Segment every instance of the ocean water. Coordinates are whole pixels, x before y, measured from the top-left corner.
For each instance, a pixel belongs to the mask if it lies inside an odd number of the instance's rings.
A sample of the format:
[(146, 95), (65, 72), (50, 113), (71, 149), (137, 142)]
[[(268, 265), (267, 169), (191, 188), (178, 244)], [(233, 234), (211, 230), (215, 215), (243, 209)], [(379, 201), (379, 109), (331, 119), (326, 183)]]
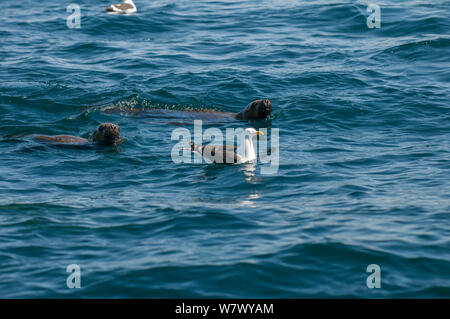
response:
[[(368, 1), (334, 1), (264, 0), (253, 1), (135, 0), (139, 13), (130, 16), (108, 15), (102, 11), (111, 1), (72, 0), (2, 1), (0, 30), (0, 297), (5, 298), (398, 298), (450, 298), (450, 145), (450, 1), (374, 1), (381, 9), (380, 28), (368, 28)], [(158, 109), (240, 111), (250, 100), (269, 97), (274, 107), (271, 119), (262, 123), (227, 122), (204, 124), (222, 129), (244, 127), (279, 129), (279, 168), (274, 175), (261, 174), (262, 163), (242, 165), (175, 164), (171, 158), (173, 129), (184, 127), (192, 131), (192, 112), (156, 112), (134, 117), (129, 111)], [(101, 122), (117, 122), (126, 141), (117, 148), (64, 148), (41, 144), (27, 138), (28, 134), (66, 134), (88, 137)], [(73, 264), (80, 266), (82, 288), (67, 288), (67, 266)], [(71, 2), (81, 6), (81, 28), (69, 28), (66, 19), (72, 14), (65, 9)], [(379, 264), (381, 287), (369, 289), (366, 284), (368, 264)], [(108, 114), (101, 110), (109, 106), (120, 107), (123, 112)]]

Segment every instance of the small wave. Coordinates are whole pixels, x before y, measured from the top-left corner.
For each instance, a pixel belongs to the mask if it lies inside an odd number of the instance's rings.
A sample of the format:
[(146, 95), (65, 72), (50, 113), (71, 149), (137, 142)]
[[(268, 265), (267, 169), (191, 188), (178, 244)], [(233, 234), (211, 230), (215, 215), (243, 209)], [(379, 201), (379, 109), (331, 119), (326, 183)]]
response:
[(137, 95), (133, 95), (126, 98), (121, 99), (113, 104), (100, 107), (89, 108), (89, 112), (96, 111), (100, 111), (108, 113), (122, 112), (131, 114), (142, 111), (163, 110), (183, 111), (206, 112), (221, 111), (220, 109), (212, 107), (201, 106), (181, 104), (173, 104), (163, 103), (142, 98)]

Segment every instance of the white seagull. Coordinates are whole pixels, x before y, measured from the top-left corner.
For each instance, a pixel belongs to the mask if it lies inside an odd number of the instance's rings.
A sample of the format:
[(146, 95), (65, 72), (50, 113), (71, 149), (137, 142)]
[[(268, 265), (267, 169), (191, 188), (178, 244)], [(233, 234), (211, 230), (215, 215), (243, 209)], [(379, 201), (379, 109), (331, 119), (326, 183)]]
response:
[(251, 162), (256, 160), (256, 154), (253, 143), (253, 138), (257, 135), (264, 135), (264, 133), (256, 130), (252, 128), (247, 128), (244, 130), (245, 140), (245, 150), (243, 155), (236, 153), (237, 147), (229, 146), (224, 146), (208, 145), (204, 146), (198, 145), (192, 142), (189, 143), (191, 147), (190, 150), (195, 153), (200, 155), (204, 158), (207, 163), (234, 164), (239, 164), (244, 163)]
[(114, 4), (104, 9), (109, 13), (113, 14), (122, 13), (129, 14), (134, 13), (138, 10), (133, 2), (133, 0), (124, 0), (124, 3), (118, 4)]

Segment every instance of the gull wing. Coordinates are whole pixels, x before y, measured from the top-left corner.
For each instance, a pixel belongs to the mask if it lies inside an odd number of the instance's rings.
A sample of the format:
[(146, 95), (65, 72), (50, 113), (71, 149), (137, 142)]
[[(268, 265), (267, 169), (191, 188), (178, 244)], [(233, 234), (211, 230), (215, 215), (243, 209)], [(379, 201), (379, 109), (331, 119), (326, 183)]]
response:
[[(231, 164), (240, 162), (241, 158), (236, 152), (235, 154), (236, 146), (224, 146), (208, 145), (204, 146), (198, 145), (190, 141), (191, 148), (191, 152), (192, 151), (200, 155), (206, 160), (211, 163), (224, 164)], [(233, 162), (227, 162), (227, 158)]]
[(134, 9), (133, 5), (126, 3), (123, 3), (119, 4), (114, 4), (109, 7), (106, 8), (106, 11), (109, 12), (127, 12), (125, 11)]

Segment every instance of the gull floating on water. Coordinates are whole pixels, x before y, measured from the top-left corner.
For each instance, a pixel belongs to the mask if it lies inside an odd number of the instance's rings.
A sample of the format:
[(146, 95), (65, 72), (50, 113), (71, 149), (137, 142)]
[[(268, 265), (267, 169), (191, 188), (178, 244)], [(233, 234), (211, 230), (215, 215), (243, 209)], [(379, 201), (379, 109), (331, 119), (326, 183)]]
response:
[(109, 13), (113, 14), (122, 13), (129, 14), (134, 13), (138, 10), (137, 9), (133, 1), (134, 0), (124, 0), (124, 3), (118, 4), (114, 4), (104, 9)]
[(189, 143), (191, 147), (190, 150), (195, 153), (200, 155), (204, 158), (207, 163), (214, 163), (237, 164), (245, 163), (250, 162), (256, 160), (256, 154), (253, 143), (253, 138), (257, 135), (264, 135), (264, 133), (256, 130), (252, 128), (246, 128), (244, 132), (245, 136), (245, 150), (243, 156), (237, 153), (236, 152), (236, 147), (230, 146), (224, 146), (208, 145), (204, 146), (198, 145), (192, 142)]

